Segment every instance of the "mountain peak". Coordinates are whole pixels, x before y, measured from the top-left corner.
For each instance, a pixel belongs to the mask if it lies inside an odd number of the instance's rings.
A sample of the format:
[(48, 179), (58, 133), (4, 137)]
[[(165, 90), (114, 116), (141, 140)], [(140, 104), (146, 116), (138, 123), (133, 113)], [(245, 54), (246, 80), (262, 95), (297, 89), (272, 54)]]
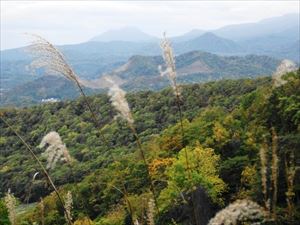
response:
[(202, 37), (216, 38), (222, 38), (216, 35), (212, 32), (206, 32), (199, 37)]
[(139, 42), (146, 42), (155, 41), (157, 38), (142, 31), (138, 28), (134, 27), (124, 27), (119, 29), (109, 30), (91, 39), (90, 41), (104, 42), (119, 41)]
[(172, 41), (177, 42), (181, 42), (188, 41), (197, 37), (201, 35), (206, 32), (204, 30), (196, 29), (192, 29), (192, 30), (182, 35), (173, 37), (172, 38), (171, 37)]

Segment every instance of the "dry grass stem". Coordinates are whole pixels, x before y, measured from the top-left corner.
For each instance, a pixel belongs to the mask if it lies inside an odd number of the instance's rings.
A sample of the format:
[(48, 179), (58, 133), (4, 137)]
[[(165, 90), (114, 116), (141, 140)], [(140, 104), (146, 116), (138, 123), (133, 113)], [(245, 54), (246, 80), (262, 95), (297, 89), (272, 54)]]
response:
[[(182, 137), (181, 141), (183, 146), (184, 137), (183, 118), (181, 106), (181, 100), (180, 98), (181, 94), (176, 80), (177, 78), (176, 72), (175, 59), (173, 54), (173, 50), (170, 42), (166, 37), (165, 32), (164, 35), (163, 39), (161, 43), (161, 47), (163, 52), (163, 56), (166, 66), (166, 70), (162, 71), (160, 66), (159, 69), (160, 71), (162, 76), (167, 75), (168, 78), (173, 89), (175, 97), (176, 97), (176, 102), (180, 118), (181, 132)], [(186, 167), (189, 175), (189, 179), (191, 177), (190, 170), (189, 161), (187, 151), (185, 148)]]
[(267, 155), (268, 145), (264, 142), (261, 147), (259, 152), (261, 168), (260, 169), (261, 176), (262, 190), (264, 196), (264, 200), (265, 208), (268, 209), (269, 209), (268, 201), (267, 190), (267, 176), (268, 160)]
[(294, 153), (292, 150), (288, 155), (288, 152), (285, 156), (285, 173), (287, 186), (287, 190), (285, 194), (288, 208), (288, 216), (291, 218), (293, 216), (294, 212), (294, 201), (293, 201), (295, 196), (294, 185), (295, 176), (296, 172), (295, 159)]
[(147, 214), (147, 225), (155, 225), (154, 219), (154, 215), (155, 203), (153, 199), (150, 199), (148, 203)]
[[(79, 77), (72, 68), (67, 62), (64, 56), (55, 46), (45, 39), (38, 35), (32, 34), (30, 35), (33, 39), (32, 43), (27, 50), (33, 55), (34, 59), (30, 65), (30, 68), (34, 69), (43, 68), (45, 69), (47, 73), (51, 74), (55, 74), (62, 75), (68, 79), (74, 82), (78, 88), (90, 112), (91, 112), (93, 121), (96, 127), (100, 128), (100, 125), (96, 115), (90, 104), (86, 95), (83, 90), (82, 82)], [(100, 132), (102, 138), (107, 146), (108, 143), (104, 135)]]
[(45, 223), (45, 207), (44, 203), (43, 198), (40, 198), (39, 208), (40, 210), (41, 221), (42, 225), (46, 224)]
[(137, 145), (141, 155), (143, 161), (146, 167), (148, 177), (150, 185), (150, 189), (153, 195), (158, 213), (159, 213), (159, 209), (157, 205), (157, 200), (153, 183), (149, 169), (149, 165), (146, 158), (141, 142), (134, 125), (134, 121), (128, 102), (126, 98), (126, 92), (119, 87), (119, 85), (114, 82), (111, 78), (107, 77), (105, 79), (111, 84), (108, 94), (110, 97), (112, 104), (119, 113), (122, 118), (128, 122), (128, 126), (131, 130), (136, 140)]
[(276, 130), (272, 126), (272, 159), (271, 174), (272, 190), (273, 194), (272, 199), (272, 213), (273, 219), (276, 219), (276, 209), (278, 186), (278, 163), (279, 161), (277, 153), (278, 151), (278, 138)]

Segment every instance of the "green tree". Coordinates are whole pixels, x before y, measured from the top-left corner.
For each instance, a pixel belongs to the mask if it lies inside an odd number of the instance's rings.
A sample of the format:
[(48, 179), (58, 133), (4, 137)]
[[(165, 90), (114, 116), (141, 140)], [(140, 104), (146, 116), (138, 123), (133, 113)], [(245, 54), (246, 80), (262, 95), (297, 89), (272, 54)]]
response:
[(226, 190), (226, 185), (221, 178), (220, 180), (218, 173), (220, 173), (218, 169), (219, 165), (220, 157), (214, 153), (214, 150), (210, 148), (204, 148), (199, 144), (195, 147), (186, 147), (188, 157), (190, 161), (190, 171), (191, 175), (189, 178), (189, 173), (186, 167), (185, 158), (185, 149), (183, 149), (179, 152), (178, 157), (170, 167), (166, 169), (166, 174), (168, 178), (167, 183), (167, 187), (161, 192), (160, 197), (160, 201), (163, 208), (167, 207), (167, 206), (173, 202), (177, 203), (179, 195), (184, 200), (184, 194), (196, 189), (199, 186), (203, 187), (214, 202), (221, 204), (224, 203), (220, 195)]

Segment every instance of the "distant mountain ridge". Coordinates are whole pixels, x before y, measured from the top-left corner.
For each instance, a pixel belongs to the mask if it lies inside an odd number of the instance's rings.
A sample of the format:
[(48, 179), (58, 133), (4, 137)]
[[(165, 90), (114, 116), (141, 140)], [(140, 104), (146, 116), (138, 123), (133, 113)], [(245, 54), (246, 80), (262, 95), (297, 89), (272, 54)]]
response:
[[(254, 77), (271, 75), (276, 69), (280, 61), (270, 57), (264, 56), (249, 55), (244, 57), (234, 56), (221, 56), (205, 52), (197, 51), (193, 51), (176, 56), (176, 62), (178, 81), (185, 84), (211, 81), (223, 79), (254, 78)], [(38, 76), (38, 79), (26, 83), (13, 88), (1, 95), (1, 106), (16, 105), (21, 106), (41, 103), (42, 99), (53, 98), (62, 100), (67, 99), (71, 99), (77, 97), (78, 93), (77, 89), (72, 82), (62, 77), (54, 76)], [(161, 65), (164, 66), (164, 62), (161, 56), (147, 56), (137, 55), (129, 58), (127, 62), (109, 72), (108, 75), (113, 76), (122, 87), (126, 90), (132, 91), (147, 90), (159, 90), (169, 85), (169, 80), (165, 77), (161, 77), (157, 66)], [(90, 80), (82, 79), (82, 83), (86, 86), (86, 93), (91, 94), (100, 92), (107, 87), (104, 77), (108, 73), (104, 73), (96, 79)]]
[(300, 13), (291, 13), (293, 14), (288, 14), (281, 16), (264, 19), (255, 23), (248, 23), (231, 25), (225, 26), (216, 30), (212, 31), (214, 33), (219, 36), (237, 41), (251, 39), (256, 37), (260, 37), (271, 34), (283, 32), (288, 29), (294, 27), (298, 27), (299, 29), (300, 23)]
[[(247, 23), (228, 25), (217, 29), (209, 30), (198, 29), (194, 29), (184, 34), (169, 38), (175, 42), (181, 42), (188, 41), (195, 38), (200, 36), (206, 32), (213, 33), (218, 36), (236, 41), (248, 40), (253, 38), (267, 36), (273, 34), (284, 32), (292, 28), (298, 28), (299, 31), (300, 23), (300, 13), (293, 13), (280, 16), (268, 18), (261, 20), (257, 22)], [(113, 41), (127, 41), (132, 42), (155, 41), (159, 40), (159, 37), (155, 37), (144, 32), (135, 27), (126, 27), (114, 30), (110, 30), (99, 35), (91, 39), (90, 41), (108, 42)], [(299, 38), (299, 33), (295, 33)]]
[[(197, 29), (191, 31), (181, 36), (174, 37), (170, 37), (174, 50), (177, 55), (183, 54), (192, 51), (203, 51), (225, 55), (238, 55), (240, 56), (249, 54), (266, 55), (281, 59), (289, 59), (299, 63), (300, 59), (299, 34), (299, 21), (294, 21), (298, 14), (292, 14), (280, 17), (267, 19), (257, 23), (234, 25), (228, 26), (209, 32)], [(135, 28), (123, 28), (126, 30), (111, 31), (105, 33), (95, 38), (88, 42), (78, 44), (57, 46), (65, 55), (68, 61), (81, 78), (90, 80), (98, 78), (101, 73), (109, 73), (125, 63), (131, 56), (136, 55), (153, 56), (162, 54), (158, 39)], [(1, 93), (9, 90), (17, 86), (38, 78), (30, 73), (25, 67), (31, 62), (30, 56), (24, 52), (24, 48), (18, 48), (9, 50), (1, 51)], [(256, 32), (256, 30), (262, 29), (266, 26), (270, 26), (264, 32)], [(237, 38), (238, 34), (246, 30), (243, 37)], [(235, 37), (231, 36), (231, 40), (227, 34), (235, 35)], [(126, 35), (127, 30), (131, 31)], [(248, 32), (248, 36), (244, 36)], [(259, 36), (253, 36), (254, 34)]]
[(182, 53), (190, 51), (197, 50), (205, 51), (215, 53), (227, 53), (225, 54), (234, 53), (238, 53), (242, 52), (243, 48), (239, 45), (233, 41), (231, 40), (220, 37), (211, 32), (207, 32), (198, 37), (195, 38), (188, 41), (176, 43), (175, 41), (174, 45), (175, 51), (179, 53)]
[[(177, 74), (179, 82), (184, 83), (195, 83), (223, 79), (251, 78), (270, 75), (276, 70), (276, 68), (280, 61), (270, 57), (250, 55), (244, 57), (232, 56), (227, 57), (200, 51), (193, 51), (179, 55), (175, 58), (176, 62)], [(150, 57), (152, 56), (135, 56), (130, 58), (128, 62), (119, 68), (113, 71), (112, 74), (121, 78), (124, 79), (123, 87), (127, 88), (129, 90), (142, 90), (147, 89), (154, 90), (162, 88), (168, 85), (168, 79), (161, 77), (158, 68), (159, 65), (164, 65), (162, 57), (158, 56)]]

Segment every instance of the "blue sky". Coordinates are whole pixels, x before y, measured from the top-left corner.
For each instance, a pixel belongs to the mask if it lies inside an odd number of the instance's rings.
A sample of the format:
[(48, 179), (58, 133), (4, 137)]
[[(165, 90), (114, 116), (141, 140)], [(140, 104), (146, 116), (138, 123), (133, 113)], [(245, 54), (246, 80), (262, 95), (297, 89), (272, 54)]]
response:
[(145, 32), (154, 35), (159, 36), (166, 30), (169, 36), (179, 35), (192, 29), (201, 29), (208, 30), (217, 28), (225, 25), (259, 21), (259, 20), (270, 17), (279, 16), (289, 13), (299, 13), (299, 1), (247, 1), (243, 0), (235, 1), (174, 1), (75, 1), (1, 1), (1, 50), (22, 46), (28, 43), (26, 37), (22, 34), (26, 32), (40, 34), (56, 44), (67, 44), (85, 42), (94, 36), (110, 29), (116, 29), (128, 26), (138, 27)]

